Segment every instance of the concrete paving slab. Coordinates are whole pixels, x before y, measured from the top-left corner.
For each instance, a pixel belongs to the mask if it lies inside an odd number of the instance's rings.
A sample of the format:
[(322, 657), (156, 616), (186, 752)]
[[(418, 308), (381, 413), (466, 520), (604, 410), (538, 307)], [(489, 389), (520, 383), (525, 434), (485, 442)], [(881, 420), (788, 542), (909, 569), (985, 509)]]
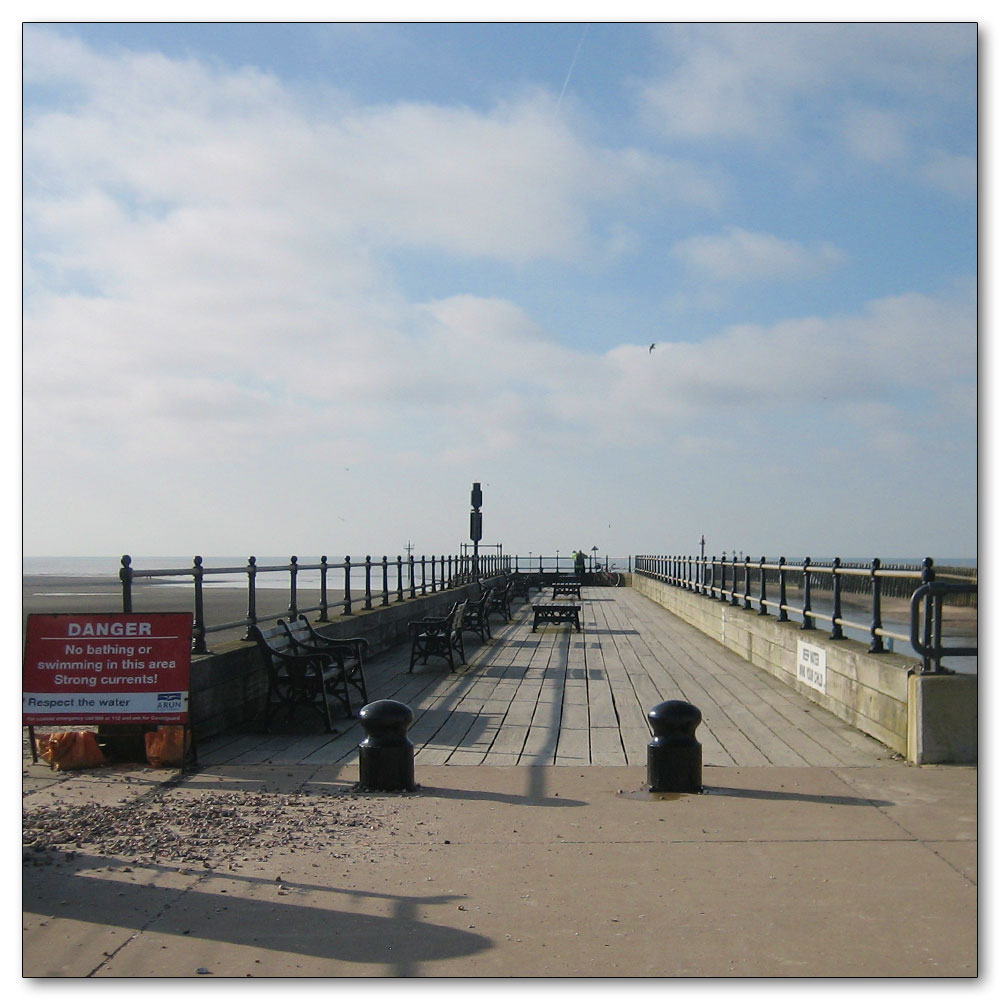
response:
[(879, 768), (852, 768), (836, 769), (836, 774), (859, 794), (879, 798), (890, 790), (893, 802), (883, 811), (912, 836), (927, 840), (942, 839), (975, 841), (977, 837), (978, 805), (978, 769), (970, 766), (932, 766), (908, 767), (894, 771), (892, 781), (884, 778)]
[[(24, 974), (28, 976), (349, 977), (359, 976), (468, 977), (969, 977), (977, 975), (977, 889), (970, 874), (975, 848), (967, 818), (975, 813), (973, 776), (953, 768), (705, 768), (706, 794), (657, 796), (646, 792), (642, 767), (426, 767), (417, 769), (418, 793), (354, 795), (354, 766), (240, 768), (230, 764), (185, 776), (177, 787), (165, 784), (157, 796), (176, 803), (244, 788), (305, 802), (353, 802), (368, 824), (330, 831), (317, 818), (313, 840), (294, 839), (266, 850), (219, 851), (204, 867), (147, 859), (104, 857), (83, 848), (72, 860), (25, 868)], [(920, 805), (935, 816), (924, 840), (918, 821), (905, 825)]]

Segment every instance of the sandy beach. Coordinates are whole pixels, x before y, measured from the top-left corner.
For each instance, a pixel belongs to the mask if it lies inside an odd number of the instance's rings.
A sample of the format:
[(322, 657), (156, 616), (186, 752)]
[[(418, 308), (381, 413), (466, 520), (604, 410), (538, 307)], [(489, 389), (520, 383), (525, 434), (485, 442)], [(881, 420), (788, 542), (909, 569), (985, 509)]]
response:
[[(22, 583), (22, 628), (29, 614), (116, 613), (122, 612), (122, 591), (117, 581), (92, 577), (46, 576), (23, 576)], [(132, 591), (134, 612), (193, 612), (194, 589), (190, 582), (179, 584), (134, 580)], [(244, 621), (247, 615), (247, 588), (204, 586), (204, 607), (206, 623), (210, 625)], [(256, 613), (259, 618), (282, 615), (288, 611), (289, 595), (286, 590), (258, 588), (256, 592)], [(208, 637), (209, 647), (243, 638), (246, 625), (238, 625), (233, 628), (211, 633)], [(297, 592), (297, 606), (300, 613), (319, 604), (320, 590), (299, 588)], [(342, 592), (328, 590), (328, 602), (343, 600)], [(331, 617), (339, 613), (340, 608), (331, 608)], [(352, 600), (357, 600), (358, 594), (352, 592)]]

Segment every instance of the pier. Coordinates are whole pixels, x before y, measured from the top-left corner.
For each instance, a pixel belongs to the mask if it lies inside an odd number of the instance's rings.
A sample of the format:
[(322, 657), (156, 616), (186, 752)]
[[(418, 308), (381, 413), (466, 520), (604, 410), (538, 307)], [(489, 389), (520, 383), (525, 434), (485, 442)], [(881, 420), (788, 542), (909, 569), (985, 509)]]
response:
[[(64, 774), (24, 763), (25, 817), (98, 809), (90, 839), (25, 861), (24, 968), (26, 976), (206, 977), (974, 977), (978, 974), (977, 775), (975, 766), (911, 766), (897, 753), (633, 587), (582, 587), (580, 632), (565, 624), (533, 625), (532, 604), (551, 599), (549, 590), (515, 601), (509, 623), (493, 619), (493, 638), (483, 643), (466, 633), (466, 662), (452, 673), (442, 660), (409, 668), (409, 643), (398, 641), (376, 651), (366, 668), (369, 698), (398, 700), (411, 707), (416, 786), (412, 793), (359, 792), (360, 721), (340, 716), (333, 734), (307, 720), (266, 734), (251, 725), (231, 727), (199, 742), (197, 767), (190, 772), (125, 765)], [(647, 787), (648, 711), (673, 697), (690, 701), (702, 712), (703, 789), (700, 794), (655, 793)], [(419, 615), (428, 602), (446, 605), (456, 594), (447, 591), (332, 621), (334, 630), (359, 631), (382, 618)], [(196, 658), (197, 665), (253, 654), (249, 643), (219, 638), (219, 654)], [(753, 613), (725, 607), (728, 618)]]
[[(700, 706), (705, 720), (699, 730), (706, 766), (869, 766), (898, 764), (899, 755), (811, 703), (801, 695), (630, 588), (583, 587), (581, 633), (568, 626), (546, 626), (532, 632), (532, 605), (546, 596), (533, 591), (530, 602), (515, 602), (510, 624), (493, 619), (493, 640), (483, 643), (466, 633), (467, 664), (452, 674), (440, 659), (408, 671), (409, 646), (404, 643), (374, 657), (366, 670), (370, 699), (395, 699), (412, 707), (416, 717), (408, 735), (416, 748), (416, 764), (625, 766), (644, 764), (650, 735), (645, 713), (666, 698), (682, 698)], [(210, 740), (200, 755), (211, 763), (354, 763), (363, 733), (357, 720), (340, 719), (337, 735), (233, 733)]]

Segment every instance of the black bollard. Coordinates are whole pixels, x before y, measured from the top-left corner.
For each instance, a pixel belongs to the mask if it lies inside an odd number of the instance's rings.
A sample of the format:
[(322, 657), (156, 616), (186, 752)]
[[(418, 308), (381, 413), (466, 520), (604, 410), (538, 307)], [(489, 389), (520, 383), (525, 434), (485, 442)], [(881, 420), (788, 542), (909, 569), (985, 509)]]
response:
[(360, 710), (359, 717), (367, 735), (359, 745), (359, 791), (414, 791), (416, 787), (414, 777), (414, 747), (405, 735), (414, 718), (412, 710), (401, 702), (385, 699), (369, 703)]
[(694, 734), (702, 719), (700, 710), (685, 701), (672, 700), (656, 705), (647, 715), (653, 737), (647, 748), (647, 770), (649, 790), (653, 792), (700, 792), (702, 788), (702, 749)]

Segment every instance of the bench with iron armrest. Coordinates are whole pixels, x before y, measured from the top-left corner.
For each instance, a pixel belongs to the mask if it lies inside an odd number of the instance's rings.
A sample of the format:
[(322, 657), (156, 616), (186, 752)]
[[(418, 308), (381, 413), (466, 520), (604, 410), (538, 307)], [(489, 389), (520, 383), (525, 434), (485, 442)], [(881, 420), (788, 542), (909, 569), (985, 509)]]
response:
[(479, 635), (484, 642), (491, 638), (491, 631), (489, 621), (489, 606), (494, 590), (491, 586), (483, 589), (482, 596), (475, 601), (468, 602), (463, 619), (463, 630), (473, 632)]
[(495, 587), (491, 600), (488, 606), (488, 614), (499, 613), (505, 622), (509, 622), (512, 616), (511, 603), (515, 582), (512, 578)]
[(300, 615), (290, 622), (280, 618), (277, 623), (282, 626), (292, 641), (296, 650), (305, 652), (314, 651), (324, 652), (333, 650), (341, 652), (344, 665), (346, 683), (355, 689), (361, 700), (360, 708), (369, 702), (363, 667), (369, 646), (368, 640), (363, 637), (352, 637), (344, 639), (337, 639), (325, 636), (316, 631), (305, 615)]
[(559, 596), (574, 596), (581, 599), (581, 581), (578, 579), (570, 579), (558, 580), (553, 583), (553, 600)]
[(284, 707), (290, 720), (298, 706), (305, 705), (317, 712), (323, 720), (328, 731), (333, 731), (333, 715), (330, 698), (335, 698), (350, 716), (350, 707), (343, 653), (338, 650), (304, 652), (296, 647), (282, 624), (266, 630), (254, 625), (250, 631), (264, 660), (268, 675), (268, 690), (264, 715), (264, 728), (267, 732), (274, 715)]
[(464, 643), (462, 633), (467, 601), (455, 602), (447, 616), (440, 618), (428, 618), (416, 620), (409, 623), (408, 627), (412, 635), (412, 641), (409, 673), (418, 659), (425, 665), (430, 655), (443, 657), (447, 660), (452, 673), (455, 669), (455, 660), (456, 654), (461, 663), (465, 664)]
[(512, 592), (513, 596), (521, 597), (527, 600), (529, 598), (531, 589), (541, 589), (541, 584), (536, 576), (526, 573), (518, 572), (513, 575), (514, 586)]

